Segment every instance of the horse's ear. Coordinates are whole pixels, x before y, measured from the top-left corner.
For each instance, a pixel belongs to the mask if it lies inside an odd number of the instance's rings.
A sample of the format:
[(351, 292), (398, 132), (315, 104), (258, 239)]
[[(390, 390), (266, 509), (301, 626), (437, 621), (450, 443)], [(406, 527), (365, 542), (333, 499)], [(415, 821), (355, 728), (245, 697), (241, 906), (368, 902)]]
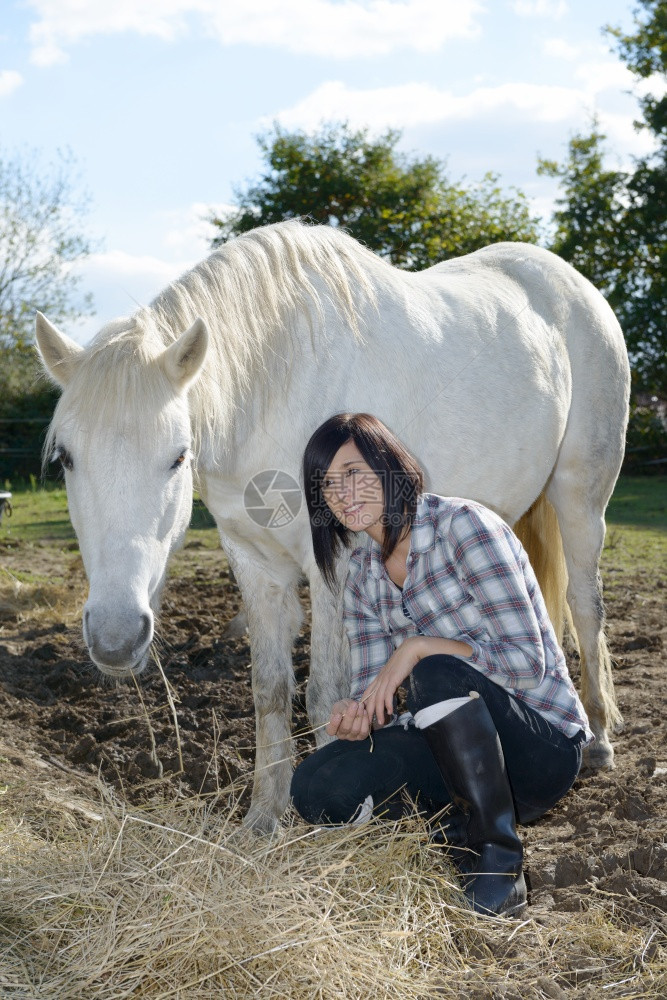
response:
[(76, 361), (83, 349), (79, 344), (63, 334), (41, 313), (37, 311), (36, 318), (36, 343), (45, 368), (52, 379), (63, 388), (68, 383), (72, 375)]
[(182, 391), (196, 378), (200, 371), (207, 351), (209, 338), (208, 331), (202, 319), (198, 318), (188, 330), (176, 341), (161, 354), (159, 361), (163, 370), (177, 391)]

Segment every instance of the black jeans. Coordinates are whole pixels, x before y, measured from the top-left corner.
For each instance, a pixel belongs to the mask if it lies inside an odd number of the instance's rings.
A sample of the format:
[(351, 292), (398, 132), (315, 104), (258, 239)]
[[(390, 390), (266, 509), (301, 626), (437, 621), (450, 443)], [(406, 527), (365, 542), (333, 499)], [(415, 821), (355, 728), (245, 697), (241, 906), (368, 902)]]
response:
[[(452, 802), (443, 779), (421, 731), (411, 723), (405, 728), (399, 725), (374, 732), (372, 753), (370, 738), (363, 741), (336, 740), (314, 752), (296, 768), (290, 791), (295, 808), (305, 820), (312, 823), (339, 824), (351, 821), (366, 798), (371, 795), (375, 812), (394, 818), (404, 810), (403, 792), (429, 815), (437, 812)], [(465, 696), (474, 690), (484, 699), (499, 734), (519, 822), (530, 822), (551, 808), (571, 787), (580, 769), (583, 733), (571, 739), (537, 712), (518, 700), (469, 664), (455, 657), (436, 655), (421, 659), (407, 680), (407, 704), (411, 713), (443, 700)]]

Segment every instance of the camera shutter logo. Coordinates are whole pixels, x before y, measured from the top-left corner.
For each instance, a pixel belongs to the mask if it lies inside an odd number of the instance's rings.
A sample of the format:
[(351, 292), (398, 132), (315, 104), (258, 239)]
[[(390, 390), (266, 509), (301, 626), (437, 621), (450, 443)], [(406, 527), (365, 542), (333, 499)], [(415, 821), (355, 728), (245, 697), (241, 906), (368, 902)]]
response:
[(302, 492), (298, 483), (292, 476), (282, 470), (263, 470), (255, 475), (246, 485), (244, 493), (244, 506), (250, 518), (262, 527), (279, 528), (288, 525), (298, 515), (302, 501)]

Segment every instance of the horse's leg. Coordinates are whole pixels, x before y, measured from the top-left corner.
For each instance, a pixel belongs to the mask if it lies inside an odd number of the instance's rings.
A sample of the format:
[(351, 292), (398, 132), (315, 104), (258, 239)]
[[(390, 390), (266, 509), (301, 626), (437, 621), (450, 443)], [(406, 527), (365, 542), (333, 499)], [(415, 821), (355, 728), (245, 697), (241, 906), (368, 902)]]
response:
[(317, 745), (321, 746), (330, 740), (322, 727), (328, 722), (333, 704), (338, 700), (349, 696), (350, 684), (349, 657), (349, 646), (342, 622), (342, 597), (336, 597), (326, 585), (318, 570), (314, 567), (310, 581), (311, 611), (311, 656), (309, 677), (306, 694), (306, 703), (310, 724), (314, 728)]
[(244, 636), (248, 630), (248, 616), (245, 608), (242, 608), (227, 624), (222, 634), (222, 638), (239, 638)]
[(252, 683), (256, 720), (256, 745), (254, 778), (251, 805), (243, 823), (259, 832), (270, 833), (275, 829), (288, 803), (292, 768), (291, 719), (294, 678), (292, 660), (292, 646), (302, 620), (302, 611), (296, 588), (299, 572), (298, 567), (285, 560), (274, 560), (269, 566), (250, 559), (242, 547), (225, 536), (222, 540), (242, 594), (247, 613), (252, 663)]
[[(248, 617), (245, 607), (242, 607), (240, 611), (228, 622), (222, 634), (222, 638), (239, 638), (245, 636), (248, 630)], [(233, 571), (230, 567), (230, 582), (235, 583), (237, 582)]]
[(556, 469), (546, 493), (558, 516), (568, 573), (567, 598), (577, 636), (580, 654), (582, 699), (596, 740), (585, 752), (585, 762), (591, 768), (613, 767), (614, 754), (607, 731), (620, 722), (620, 714), (615, 700), (610, 657), (604, 633), (604, 611), (599, 565), (605, 534), (604, 510), (616, 476), (607, 484), (603, 475), (595, 482), (579, 471), (578, 475), (566, 474)]

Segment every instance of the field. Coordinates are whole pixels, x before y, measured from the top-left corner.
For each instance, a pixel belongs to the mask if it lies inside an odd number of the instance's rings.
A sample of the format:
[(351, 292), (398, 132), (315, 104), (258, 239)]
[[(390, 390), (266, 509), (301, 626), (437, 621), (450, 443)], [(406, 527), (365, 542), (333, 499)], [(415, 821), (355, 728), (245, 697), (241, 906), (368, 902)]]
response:
[[(420, 817), (319, 834), (288, 816), (281, 834), (268, 841), (240, 831), (253, 765), (254, 728), (247, 638), (224, 639), (224, 628), (241, 604), (205, 512), (199, 506), (185, 547), (174, 560), (164, 599), (158, 654), (176, 709), (156, 667), (139, 685), (104, 685), (87, 661), (79, 631), (86, 582), (62, 491), (21, 491), (15, 495), (15, 515), (0, 525), (0, 916), (0, 995), (3, 999), (96, 1000), (125, 997), (399, 998), (440, 997), (461, 1000), (666, 997), (667, 991), (667, 698), (664, 663), (667, 627), (667, 481), (663, 478), (624, 478), (612, 499), (603, 565), (609, 636), (624, 727), (615, 737), (616, 770), (583, 776), (556, 809), (523, 830), (531, 905), (518, 922), (476, 918), (464, 909), (443, 850), (430, 844)], [(294, 707), (295, 755), (312, 747), (303, 707), (310, 638), (305, 626), (293, 648), (298, 687)], [(571, 673), (577, 677), (577, 657), (568, 651)]]

